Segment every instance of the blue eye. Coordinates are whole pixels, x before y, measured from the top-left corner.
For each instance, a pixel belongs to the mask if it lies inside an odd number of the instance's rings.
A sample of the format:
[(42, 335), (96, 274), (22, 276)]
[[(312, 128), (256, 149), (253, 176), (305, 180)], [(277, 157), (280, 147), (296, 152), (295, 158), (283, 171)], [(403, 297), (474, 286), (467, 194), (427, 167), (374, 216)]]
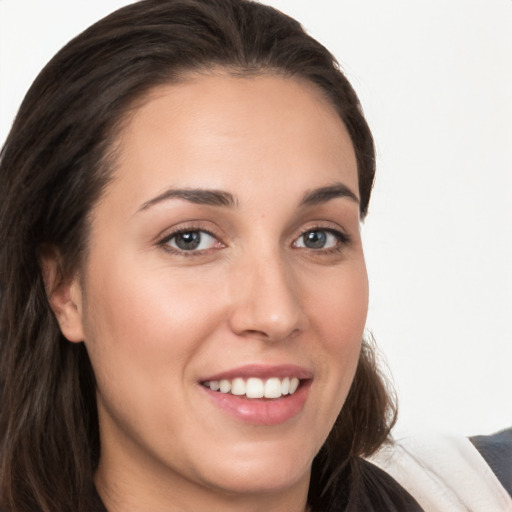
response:
[(334, 249), (341, 245), (347, 244), (349, 240), (348, 236), (340, 232), (326, 229), (313, 229), (305, 232), (294, 242), (294, 246), (300, 248), (304, 248), (316, 250), (321, 249)]
[(190, 252), (193, 251), (198, 251), (210, 249), (219, 243), (211, 234), (201, 230), (188, 230), (175, 233), (165, 239), (162, 243), (167, 246), (173, 249)]

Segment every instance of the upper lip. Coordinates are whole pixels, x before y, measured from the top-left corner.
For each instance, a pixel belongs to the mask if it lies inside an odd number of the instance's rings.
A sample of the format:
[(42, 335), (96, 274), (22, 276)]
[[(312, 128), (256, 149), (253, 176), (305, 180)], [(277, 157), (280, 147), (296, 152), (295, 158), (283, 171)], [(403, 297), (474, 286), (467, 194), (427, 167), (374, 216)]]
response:
[(301, 379), (311, 379), (313, 375), (311, 371), (303, 367), (293, 364), (271, 365), (250, 364), (241, 366), (217, 373), (201, 379), (199, 382), (225, 380), (231, 380), (235, 378), (247, 378), (254, 377), (262, 379), (266, 379), (274, 377), (282, 378), (289, 377), (295, 377)]

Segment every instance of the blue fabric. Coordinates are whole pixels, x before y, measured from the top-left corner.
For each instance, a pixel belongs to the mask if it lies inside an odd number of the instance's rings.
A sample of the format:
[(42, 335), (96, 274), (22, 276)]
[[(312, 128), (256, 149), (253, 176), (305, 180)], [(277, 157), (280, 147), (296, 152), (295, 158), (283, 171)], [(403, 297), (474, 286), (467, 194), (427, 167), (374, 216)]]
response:
[(471, 441), (486, 461), (496, 475), (499, 480), (508, 493), (512, 496), (512, 427), (488, 436), (477, 436), (470, 438)]

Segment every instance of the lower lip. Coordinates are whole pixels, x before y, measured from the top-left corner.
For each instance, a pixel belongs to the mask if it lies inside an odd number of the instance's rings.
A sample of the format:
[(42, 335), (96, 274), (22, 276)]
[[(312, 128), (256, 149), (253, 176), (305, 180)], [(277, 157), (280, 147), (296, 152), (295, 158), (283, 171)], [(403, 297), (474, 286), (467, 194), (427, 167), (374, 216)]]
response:
[(208, 396), (218, 407), (232, 416), (246, 423), (257, 425), (276, 425), (284, 423), (298, 415), (302, 410), (305, 404), (308, 394), (311, 381), (302, 381), (296, 392), (292, 395), (285, 395), (278, 399), (248, 399), (244, 396), (238, 396), (211, 390), (207, 387), (201, 386), (204, 391)]

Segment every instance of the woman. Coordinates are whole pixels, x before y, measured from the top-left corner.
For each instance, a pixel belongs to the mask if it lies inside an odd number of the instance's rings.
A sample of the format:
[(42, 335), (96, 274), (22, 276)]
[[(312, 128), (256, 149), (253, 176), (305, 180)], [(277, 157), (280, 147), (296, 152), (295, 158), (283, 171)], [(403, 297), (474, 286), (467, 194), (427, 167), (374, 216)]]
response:
[(148, 0), (123, 8), (94, 25), (62, 49), (37, 78), (24, 101), (2, 152), (0, 216), (1, 260), (1, 442), (0, 505), (3, 510), (223, 510), (420, 510), (414, 499), (388, 475), (364, 460), (386, 441), (395, 418), (394, 402), (377, 370), (371, 345), (361, 342), (367, 310), (367, 281), (358, 223), (367, 213), (374, 172), (373, 140), (355, 94), (331, 55), (293, 20), (268, 7), (240, 0)]

